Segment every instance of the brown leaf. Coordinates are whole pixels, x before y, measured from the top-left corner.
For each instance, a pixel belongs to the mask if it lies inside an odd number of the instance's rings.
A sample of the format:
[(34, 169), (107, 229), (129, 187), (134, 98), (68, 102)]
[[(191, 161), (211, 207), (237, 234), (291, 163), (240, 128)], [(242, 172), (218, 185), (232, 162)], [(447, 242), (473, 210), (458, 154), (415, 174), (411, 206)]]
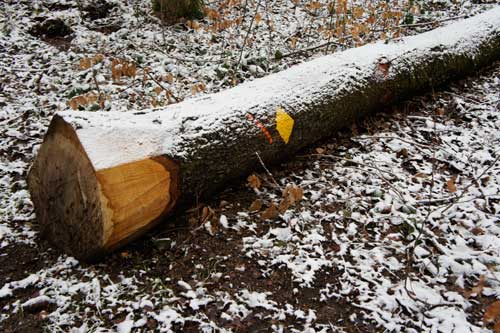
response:
[(378, 67), (378, 72), (382, 74), (384, 78), (388, 76), (390, 67), (390, 62), (379, 62)]
[(292, 186), (292, 188), (290, 190), (290, 195), (293, 200), (293, 202), (294, 204), (299, 202), (303, 199), (303, 195), (304, 193), (302, 188), (297, 186)]
[(396, 156), (399, 157), (408, 158), (409, 154), (408, 150), (406, 148), (402, 148), (399, 152), (397, 152)]
[(500, 333), (500, 319), (494, 326), (494, 332), (496, 333)]
[(211, 220), (215, 213), (213, 209), (209, 206), (204, 206), (200, 217), (200, 221), (202, 224), (208, 221), (209, 220)]
[(261, 22), (262, 18), (262, 15), (259, 13), (258, 12), (255, 16), (255, 21), (257, 25)]
[(95, 64), (102, 62), (104, 59), (104, 55), (102, 54), (96, 54), (92, 59), (92, 63)]
[(174, 82), (174, 78), (172, 74), (170, 73), (169, 73), (165, 75), (165, 81), (170, 84), (172, 84)]
[(247, 178), (248, 184), (251, 188), (258, 189), (261, 187), (261, 181), (257, 175), (253, 174)]
[(157, 86), (154, 90), (157, 95), (160, 95), (163, 90), (162, 87)]
[(282, 214), (292, 206), (302, 200), (303, 196), (303, 189), (297, 186), (293, 185), (288, 185), (283, 191), (282, 195), (282, 199), (278, 207), (279, 212)]
[(472, 233), (477, 236), (478, 235), (484, 235), (485, 233), (485, 232), (482, 228), (478, 227), (473, 227), (475, 228), (471, 229), (471, 233)]
[(261, 210), (263, 204), (262, 203), (260, 199), (257, 199), (253, 201), (249, 208), (249, 211), (253, 212), (257, 212)]
[(130, 258), (131, 256), (129, 252), (125, 251), (120, 253), (121, 257), (127, 259), (125, 258)]
[(326, 150), (323, 148), (319, 147), (315, 149), (316, 153), (321, 155), (325, 153)]
[(79, 68), (80, 70), (84, 70), (88, 69), (92, 66), (92, 62), (90, 58), (84, 57), (86, 58), (82, 58), (79, 63)]
[(426, 178), (429, 176), (426, 174), (421, 172), (417, 172), (413, 177), (420, 178)]
[(290, 197), (287, 197), (282, 199), (278, 207), (278, 210), (280, 214), (282, 214), (286, 212), (289, 208), (291, 206), (291, 202), (289, 198)]
[(448, 191), (452, 193), (456, 192), (457, 189), (455, 184), (456, 176), (453, 176), (446, 182)]
[(214, 236), (217, 232), (219, 228), (219, 219), (211, 219), (208, 226), (209, 228), (209, 234), (212, 236)]
[(263, 220), (272, 219), (276, 218), (279, 214), (279, 212), (274, 203), (271, 203), (271, 206), (266, 209), (261, 215), (261, 217)]
[(123, 74), (123, 67), (119, 59), (113, 59), (112, 61), (111, 68), (112, 78), (114, 82), (119, 82)]
[(481, 275), (477, 284), (477, 285), (470, 290), (465, 291), (464, 295), (468, 298), (472, 296), (476, 296), (480, 295), (483, 291), (485, 286), (486, 279), (485, 275)]
[(282, 196), (284, 199), (288, 199), (290, 201), (290, 205), (294, 205), (303, 199), (303, 189), (297, 186), (293, 185), (288, 185), (283, 191)]
[(126, 75), (133, 78), (136, 76), (137, 72), (137, 68), (135, 64), (136, 63), (128, 63), (126, 67)]
[(498, 300), (489, 305), (486, 310), (483, 316), (483, 321), (486, 325), (487, 324), (494, 322), (500, 319), (500, 300)]

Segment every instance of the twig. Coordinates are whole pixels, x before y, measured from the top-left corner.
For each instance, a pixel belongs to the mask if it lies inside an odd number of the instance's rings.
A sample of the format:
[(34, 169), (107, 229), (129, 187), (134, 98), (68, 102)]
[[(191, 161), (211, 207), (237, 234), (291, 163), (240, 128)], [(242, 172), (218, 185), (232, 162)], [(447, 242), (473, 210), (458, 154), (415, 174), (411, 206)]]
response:
[(93, 80), (95, 84), (99, 95), (98, 99), (98, 103), (102, 110), (103, 108), (104, 110), (104, 101), (101, 105), (102, 98), (103, 96), (98, 83), (96, 76), (96, 70), (92, 70), (92, 74)]
[(462, 199), (465, 194), (472, 185), (476, 183), (490, 170), (495, 166), (500, 159), (500, 152), (499, 152), (497, 157), (490, 166), (489, 166), (478, 176), (473, 179), (470, 183), (470, 184), (465, 187), (459, 196), (444, 209), (442, 213), (446, 212), (449, 209), (461, 199)]
[[(413, 242), (413, 245), (409, 247), (407, 254), (407, 261), (405, 278), (406, 280), (409, 278), (409, 274), (410, 270), (413, 265), (414, 261), (414, 253), (417, 246), (421, 238), (424, 233), (424, 228), (429, 218), (433, 211), (431, 209), (431, 203), (433, 199), (433, 192), (435, 181), (436, 159), (436, 150), (433, 144), (432, 146), (433, 150), (432, 166), (431, 179), (431, 183), (429, 189), (429, 197), (428, 210), (426, 215), (424, 219), (421, 223), (418, 229), (418, 233)], [(436, 122), (434, 122), (434, 129), (436, 129)], [(436, 133), (434, 130), (433, 134), (436, 135)], [(405, 283), (405, 289), (406, 287), (406, 281)]]
[[(382, 179), (389, 187), (393, 189), (400, 199), (402, 203), (407, 204), (405, 199), (400, 190), (395, 187), (390, 180), (386, 178), (383, 173), (394, 175), (388, 171), (383, 170), (373, 165), (369, 165), (349, 159), (344, 158), (332, 155), (311, 154), (310, 156), (314, 156), (327, 157), (335, 159), (344, 161), (362, 166), (366, 168), (371, 168), (377, 170), (378, 174), (366, 169), (358, 168), (359, 170), (374, 174)], [(343, 167), (349, 167), (348, 165)]]
[(237, 71), (240, 65), (245, 47), (246, 43), (251, 32), (253, 27), (254, 22), (255, 22), (258, 11), (260, 7), (260, 1), (258, 1), (257, 4), (254, 15), (253, 16), (248, 29), (247, 34), (246, 34), (241, 48), (238, 60), (235, 70)]
[(257, 156), (260, 163), (265, 171), (271, 179), (276, 186), (282, 191), (283, 191), (281, 187), (277, 182), (270, 171), (268, 169), (264, 163), (258, 152), (255, 152), (255, 153)]
[(423, 148), (428, 148), (429, 146), (424, 144), (418, 143), (417, 142), (404, 139), (403, 139), (399, 137), (391, 136), (385, 137), (387, 136), (360, 136), (362, 137), (354, 138), (358, 140), (373, 139), (382, 139), (399, 140), (399, 141), (407, 143), (411, 145), (416, 146)]
[[(345, 45), (336, 41), (330, 41), (318, 45), (301, 49), (288, 53), (282, 55), (281, 58), (284, 58), (292, 56), (303, 53), (314, 51), (314, 50), (329, 46), (330, 45), (334, 45), (343, 46)], [(352, 35), (351, 35), (343, 37), (346, 39), (352, 37)]]

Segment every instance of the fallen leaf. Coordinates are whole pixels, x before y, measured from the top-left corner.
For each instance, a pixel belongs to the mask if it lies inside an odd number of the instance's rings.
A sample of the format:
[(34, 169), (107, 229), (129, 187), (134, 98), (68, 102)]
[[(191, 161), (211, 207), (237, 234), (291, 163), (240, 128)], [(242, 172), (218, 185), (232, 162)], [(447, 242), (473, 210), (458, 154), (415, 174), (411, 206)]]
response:
[(456, 176), (453, 176), (446, 182), (448, 191), (452, 193), (456, 192), (457, 189), (455, 184)]
[(320, 147), (319, 147), (315, 149), (316, 153), (321, 155), (325, 153), (325, 149)]
[(104, 59), (104, 55), (102, 54), (96, 54), (92, 59), (92, 63), (95, 64), (102, 62)]
[(279, 106), (276, 110), (276, 127), (281, 137), (286, 144), (288, 144), (291, 135), (293, 130), (294, 125), (294, 121), (292, 117), (284, 111), (284, 109), (280, 107)]
[(129, 258), (132, 256), (128, 253), (130, 252), (125, 251), (120, 253), (121, 257), (127, 259), (125, 258)]
[(391, 63), (390, 62), (385, 60), (386, 59), (382, 59), (378, 64), (378, 68), (377, 69), (378, 73), (382, 75), (385, 79), (388, 76)]
[(407, 149), (406, 148), (402, 148), (396, 155), (398, 157), (408, 158), (409, 154)]
[(280, 214), (282, 214), (286, 212), (289, 208), (291, 205), (291, 203), (289, 197), (287, 197), (282, 199), (278, 207), (278, 210)]
[(201, 213), (200, 220), (201, 224), (202, 224), (212, 219), (212, 218), (215, 214), (214, 210), (210, 207), (208, 206), (204, 206), (202, 210), (202, 215)]
[(165, 75), (165, 78), (164, 78), (167, 83), (172, 84), (174, 82), (174, 78), (172, 74), (170, 73), (169, 73)]
[(499, 321), (494, 325), (494, 329), (495, 333), (500, 333), (500, 321)]
[(471, 229), (471, 233), (472, 233), (477, 236), (478, 235), (484, 235), (485, 233), (485, 232), (482, 228), (478, 227), (473, 227), (475, 228)]
[(211, 236), (214, 236), (217, 232), (219, 228), (219, 221), (218, 219), (214, 219), (208, 221), (204, 224), (205, 228)]
[(258, 176), (254, 174), (252, 174), (247, 178), (248, 184), (251, 188), (255, 189), (259, 189), (261, 186), (261, 182)]
[(417, 172), (413, 177), (420, 178), (426, 178), (429, 176), (426, 174), (421, 172)]
[(261, 217), (263, 220), (272, 219), (276, 218), (279, 214), (279, 212), (277, 208), (274, 203), (271, 203), (271, 206), (266, 209), (261, 215)]
[(468, 290), (463, 294), (468, 298), (472, 296), (476, 296), (480, 295), (483, 291), (485, 286), (486, 279), (485, 275), (481, 275), (478, 282), (476, 286), (475, 286), (470, 290)]
[(446, 113), (445, 109), (443, 108), (437, 108), (435, 112), (436, 114), (440, 116), (444, 116)]
[(486, 325), (487, 324), (494, 322), (500, 319), (500, 301), (496, 301), (494, 302), (488, 306), (483, 316), (483, 321)]
[(290, 190), (290, 195), (293, 200), (293, 202), (294, 204), (299, 202), (303, 199), (303, 195), (304, 193), (302, 188), (297, 186), (292, 186)]
[(253, 212), (257, 212), (260, 211), (263, 205), (261, 200), (259, 199), (257, 199), (253, 201), (249, 208), (249, 211)]
[(86, 58), (82, 58), (79, 63), (79, 68), (80, 70), (84, 70), (88, 69), (92, 66), (92, 62), (90, 58), (84, 57)]
[(262, 18), (262, 15), (259, 13), (258, 12), (255, 16), (255, 21), (257, 25), (261, 22)]
[(279, 212), (282, 214), (288, 210), (290, 206), (294, 205), (303, 199), (303, 189), (297, 186), (293, 185), (288, 185), (283, 191), (282, 195), (282, 199), (278, 207)]

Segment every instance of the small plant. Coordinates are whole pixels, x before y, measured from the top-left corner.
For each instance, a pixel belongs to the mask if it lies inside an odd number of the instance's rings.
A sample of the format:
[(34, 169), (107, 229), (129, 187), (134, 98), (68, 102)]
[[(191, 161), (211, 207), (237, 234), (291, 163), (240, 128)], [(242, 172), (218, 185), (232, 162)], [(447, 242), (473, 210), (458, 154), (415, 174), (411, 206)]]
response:
[(181, 19), (199, 19), (203, 18), (204, 14), (204, 0), (152, 0), (152, 4), (153, 10), (157, 16), (161, 18), (164, 21), (171, 23), (177, 22)]

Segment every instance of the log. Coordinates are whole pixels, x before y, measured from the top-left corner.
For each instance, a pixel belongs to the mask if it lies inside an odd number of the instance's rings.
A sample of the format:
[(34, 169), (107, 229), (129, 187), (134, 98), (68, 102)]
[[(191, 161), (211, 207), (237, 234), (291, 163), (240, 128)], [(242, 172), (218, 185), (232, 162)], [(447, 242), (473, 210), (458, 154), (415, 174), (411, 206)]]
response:
[[(388, 43), (380, 42), (318, 58), (272, 75), (246, 83), (220, 93), (202, 96), (163, 108), (130, 113), (112, 112), (60, 112), (54, 116), (28, 176), (28, 183), (42, 235), (68, 253), (81, 259), (92, 260), (117, 248), (144, 233), (183, 203), (193, 202), (196, 197), (213, 193), (232, 180), (239, 179), (259, 167), (256, 151), (266, 163), (274, 163), (290, 157), (300, 149), (332, 134), (363, 116), (413, 95), (439, 86), (451, 80), (473, 73), (500, 58), (500, 8), (496, 7), (482, 14), (429, 32)], [(284, 133), (276, 119), (293, 119), (292, 133)]]

